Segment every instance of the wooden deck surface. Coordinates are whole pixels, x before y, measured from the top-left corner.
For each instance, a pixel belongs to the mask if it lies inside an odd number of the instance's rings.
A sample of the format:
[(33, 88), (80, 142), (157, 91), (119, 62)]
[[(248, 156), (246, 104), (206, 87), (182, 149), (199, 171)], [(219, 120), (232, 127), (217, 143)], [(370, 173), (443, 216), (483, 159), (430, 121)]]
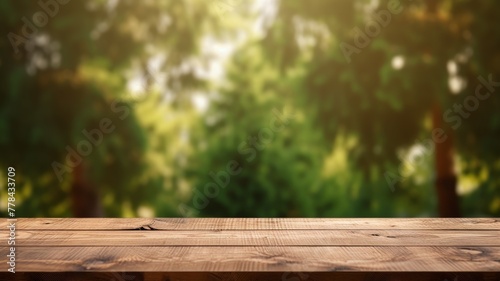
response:
[[(267, 219), (187, 218), (183, 219), (18, 219), (16, 226), (16, 272), (79, 272), (83, 271), (120, 272), (357, 272), (500, 272), (500, 219), (472, 218), (468, 219)], [(6, 238), (7, 222), (0, 222), (1, 234)], [(4, 258), (7, 252), (7, 242), (1, 244), (1, 253)], [(7, 272), (7, 264), (3, 261), (1, 272)], [(283, 280), (303, 280), (291, 278)]]

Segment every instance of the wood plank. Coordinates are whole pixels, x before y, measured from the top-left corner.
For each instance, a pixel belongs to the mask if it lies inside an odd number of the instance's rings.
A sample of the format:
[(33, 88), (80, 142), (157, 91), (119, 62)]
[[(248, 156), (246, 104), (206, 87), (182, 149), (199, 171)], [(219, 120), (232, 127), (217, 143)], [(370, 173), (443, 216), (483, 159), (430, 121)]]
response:
[[(437, 230), (500, 230), (500, 218), (378, 218), (260, 218), (158, 218), (154, 219), (138, 218), (84, 218), (80, 219), (68, 218), (19, 218), (16, 225), (17, 229), (30, 230), (121, 230), (140, 229), (179, 230), (272, 230), (287, 229), (291, 230), (334, 229), (378, 229)], [(0, 228), (2, 232), (7, 226), (7, 221), (0, 221)]]
[[(137, 272), (126, 272), (128, 273), (120, 272), (70, 272), (50, 273), (44, 272), (30, 273), (16, 272), (15, 274), (9, 273), (0, 273), (0, 281), (70, 281), (138, 281), (144, 281), (144, 274)], [(165, 281), (165, 279), (160, 279), (161, 281)]]
[(458, 280), (461, 281), (496, 281), (500, 280), (500, 273), (470, 273), (444, 272), (422, 273), (410, 272), (396, 273), (374, 272), (355, 273), (349, 272), (309, 272), (305, 273), (285, 272), (178, 272), (171, 273), (157, 272), (136, 273), (132, 272), (124, 273), (115, 272), (111, 273), (101, 272), (74, 272), (52, 273), (21, 273), (13, 274), (0, 272), (0, 281), (81, 281), (107, 281), (111, 280), (118, 281), (165, 281), (169, 280), (182, 281), (253, 281), (257, 280), (294, 281), (365, 281), (369, 280), (374, 281), (446, 281)]
[[(18, 257), (16, 269), (20, 272), (88, 271), (132, 271), (155, 272), (173, 271), (177, 272), (190, 271), (206, 271), (217, 272), (240, 271), (244, 272), (291, 271), (299, 272), (328, 271), (380, 271), (403, 272), (418, 271), (423, 272), (446, 271), (455, 272), (478, 271), (488, 271), (497, 272), (500, 268), (500, 247), (18, 247), (16, 255)], [(1, 271), (6, 271), (6, 264), (2, 262)], [(7, 249), (3, 246), (2, 252)]]
[(446, 281), (458, 280), (461, 281), (496, 281), (500, 280), (500, 273), (478, 273), (444, 272), (421, 273), (413, 272), (394, 273), (378, 272), (309, 272), (305, 273), (287, 272), (184, 272), (177, 272), (169, 273), (163, 272), (129, 273), (115, 272), (110, 273), (102, 272), (89, 272), (35, 273), (19, 273), (13, 274), (0, 272), (0, 281), (82, 281), (107, 281), (111, 280), (118, 281), (165, 281), (169, 280), (182, 281), (250, 281), (261, 280), (292, 281), (365, 281), (369, 280), (374, 281)]
[[(165, 281), (169, 280), (182, 281), (264, 281), (272, 280), (277, 281), (375, 281), (454, 281), (500, 281), (500, 273), (477, 273), (443, 272), (424, 273), (412, 272), (395, 273), (377, 272), (309, 272), (305, 273), (297, 272), (232, 272), (201, 273), (197, 272), (191, 273), (184, 272), (168, 273), (152, 273), (146, 272), (144, 275), (144, 281)], [(59, 279), (51, 279), (53, 280), (64, 281)]]
[(500, 246), (500, 231), (469, 231), (435, 230), (431, 231), (409, 230), (264, 230), (242, 231), (227, 230), (219, 231), (159, 231), (145, 230), (137, 231), (133, 230), (125, 231), (30, 231), (18, 230), (16, 247), (41, 246), (173, 246), (408, 246)]

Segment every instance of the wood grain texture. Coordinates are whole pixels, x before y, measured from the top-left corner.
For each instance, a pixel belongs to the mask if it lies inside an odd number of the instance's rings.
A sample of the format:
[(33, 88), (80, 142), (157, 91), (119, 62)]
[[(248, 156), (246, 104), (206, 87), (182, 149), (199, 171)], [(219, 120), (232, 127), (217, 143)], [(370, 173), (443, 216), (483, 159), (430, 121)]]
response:
[(403, 245), (407, 247), (416, 246), (491, 246), (500, 247), (500, 231), (468, 231), (464, 230), (452, 231), (437, 230), (433, 231), (407, 230), (279, 230), (261, 230), (245, 231), (233, 230), (211, 231), (204, 230), (198, 231), (109, 231), (27, 231), (21, 230), (17, 232), (18, 240), (17, 246), (107, 246), (111, 245), (118, 246), (320, 246), (396, 246)]
[[(100, 272), (104, 273), (129, 272), (209, 272), (213, 275), (202, 275), (203, 278), (218, 276), (216, 280), (257, 280), (253, 279), (224, 279), (224, 272), (256, 273), (261, 272), (314, 272), (379, 273), (388, 272), (395, 273), (424, 272), (500, 272), (500, 218), (444, 219), (280, 219), (273, 218), (261, 219), (239, 218), (233, 219), (212, 218), (208, 219), (161, 218), (157, 219), (43, 219), (18, 219), (16, 225), (16, 272)], [(0, 234), (7, 238), (7, 224), (4, 220), (0, 225)], [(8, 250), (6, 242), (0, 248), (0, 255), (6, 257)], [(7, 262), (0, 263), (0, 272), (7, 272)], [(160, 275), (146, 274), (151, 281)], [(277, 280), (301, 280), (292, 277)], [(180, 278), (171, 280), (192, 280)]]
[(125, 273), (121, 272), (115, 272), (111, 273), (103, 272), (65, 272), (61, 273), (19, 273), (15, 274), (7, 273), (0, 273), (0, 281), (102, 281), (106, 280), (121, 281), (230, 281), (341, 281), (444, 281), (500, 281), (500, 273), (465, 273), (461, 272), (457, 273), (444, 272), (432, 273), (406, 272), (402, 273), (384, 272), (309, 272), (305, 273), (287, 272), (148, 272), (144, 273), (130, 272)]
[(183, 247), (119, 247), (19, 247), (17, 251), (17, 270), (21, 272), (53, 271), (139, 271), (143, 272), (156, 271), (207, 271), (214, 272), (235, 271), (252, 272), (275, 271), (297, 271), (301, 272), (328, 271), (392, 271), (396, 272), (413, 271), (446, 271), (457, 272), (480, 271), (498, 271), (500, 267), (500, 248), (496, 247), (341, 247)]
[[(257, 218), (157, 218), (153, 219), (141, 218), (82, 218), (78, 219), (70, 218), (19, 218), (17, 223), (18, 229), (31, 230), (117, 230), (144, 229), (171, 230), (277, 230), (281, 229), (292, 230), (335, 229), (380, 229), (384, 230), (395, 229), (420, 230), (500, 230), (500, 218), (378, 218)], [(7, 226), (7, 221), (1, 221), (0, 229), (4, 230)]]

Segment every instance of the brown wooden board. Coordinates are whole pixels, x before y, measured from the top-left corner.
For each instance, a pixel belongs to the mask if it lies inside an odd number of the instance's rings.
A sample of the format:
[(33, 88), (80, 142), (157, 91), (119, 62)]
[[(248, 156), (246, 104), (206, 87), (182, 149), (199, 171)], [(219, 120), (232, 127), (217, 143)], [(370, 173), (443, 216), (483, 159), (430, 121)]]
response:
[[(277, 230), (281, 229), (292, 230), (333, 229), (380, 229), (384, 230), (395, 229), (422, 230), (500, 230), (500, 218), (378, 218), (261, 218), (257, 219), (253, 218), (157, 218), (153, 219), (141, 218), (82, 218), (78, 219), (70, 218), (20, 218), (17, 223), (18, 229), (31, 230), (123, 230), (146, 228), (152, 228), (162, 230)], [(0, 224), (0, 229), (5, 229), (8, 223), (3, 220)]]
[(45, 273), (24, 273), (12, 274), (0, 273), (0, 281), (107, 281), (111, 280), (116, 281), (226, 281), (338, 281), (500, 281), (500, 273), (475, 273), (461, 272), (457, 273), (447, 272), (405, 272), (401, 273), (389, 272), (148, 272), (144, 273), (132, 272), (79, 272)]
[[(313, 272), (336, 272), (368, 274), (379, 273), (373, 278), (379, 278), (384, 273), (404, 273), (417, 272), (428, 273), (449, 272), (460, 273), (485, 272), (495, 273), (500, 271), (500, 220), (495, 218), (428, 219), (424, 218), (402, 219), (289, 219), (267, 218), (263, 219), (239, 218), (230, 219), (218, 218), (203, 219), (199, 218), (120, 219), (114, 218), (84, 219), (69, 219), (30, 218), (16, 220), (16, 271), (21, 273), (60, 272), (99, 272), (103, 273), (132, 272), (145, 272), (140, 278), (163, 278), (161, 274), (181, 273), (198, 272), (202, 278), (218, 276), (224, 280), (228, 275), (203, 275), (202, 272), (214, 274), (242, 273)], [(6, 258), (9, 249), (6, 240), (0, 247), (0, 254)], [(2, 237), (7, 237), (7, 224), (5, 220), (0, 223)], [(7, 262), (0, 264), (0, 272), (7, 272)], [(483, 280), (486, 275), (480, 274), (477, 280)], [(292, 277), (284, 280), (301, 280)], [(21, 278), (33, 278), (28, 274)]]

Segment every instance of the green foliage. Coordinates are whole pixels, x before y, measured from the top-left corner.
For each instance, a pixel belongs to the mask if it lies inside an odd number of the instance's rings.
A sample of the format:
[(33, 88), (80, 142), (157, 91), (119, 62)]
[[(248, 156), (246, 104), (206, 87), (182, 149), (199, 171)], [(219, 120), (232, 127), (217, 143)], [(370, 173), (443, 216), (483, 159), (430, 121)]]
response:
[[(110, 1), (71, 1), (65, 5), (59, 5), (56, 13), (45, 26), (37, 28), (30, 41), (22, 42), (17, 53), (7, 39), (0, 44), (0, 80), (7, 88), (0, 97), (0, 129), (1, 167), (14, 166), (17, 171), (17, 183), (19, 199), (24, 203), (17, 214), (23, 216), (71, 216), (69, 197), (73, 176), (71, 167), (64, 171), (59, 182), (53, 167), (54, 161), (67, 166), (67, 147), (74, 149), (86, 138), (81, 131), (98, 129), (103, 118), (110, 118), (114, 131), (110, 134), (105, 134), (101, 143), (92, 147), (92, 152), (83, 158), (89, 184), (97, 186), (103, 202), (106, 214), (110, 216), (135, 216), (140, 205), (152, 201), (170, 178), (160, 172), (152, 176), (146, 172), (161, 169), (148, 155), (162, 153), (162, 148), (155, 143), (156, 135), (164, 138), (170, 131), (154, 126), (152, 133), (143, 123), (161, 123), (165, 117), (164, 112), (154, 115), (153, 119), (137, 115), (147, 103), (136, 106), (129, 100), (129, 92), (126, 86), (126, 73), (136, 61), (143, 65), (159, 49), (169, 50), (169, 59), (163, 67), (176, 68), (183, 64), (183, 59), (198, 53), (201, 34), (219, 24), (215, 15), (206, 12), (207, 5), (200, 1), (162, 3), (127, 1), (116, 2), (114, 7), (110, 7)], [(17, 1), (2, 4), (1, 17), (3, 34), (14, 33), (20, 36), (26, 35), (22, 19), (32, 20), (31, 15), (43, 8), (30, 1)], [(177, 85), (177, 91), (200, 84), (189, 71), (173, 77), (169, 83)], [(173, 23), (167, 29), (158, 25), (161, 20)], [(168, 154), (160, 156), (168, 159), (173, 156)], [(116, 107), (125, 108), (117, 113)], [(153, 91), (146, 87), (145, 92)]]
[[(319, 173), (321, 169), (321, 140), (318, 134), (312, 130), (306, 113), (293, 105), (293, 90), (288, 87), (286, 80), (276, 83), (279, 76), (278, 72), (265, 62), (259, 48), (255, 45), (250, 45), (238, 51), (228, 70), (229, 79), (226, 86), (214, 100), (209, 113), (214, 119), (207, 119), (204, 136), (214, 135), (218, 137), (202, 138), (196, 141), (202, 149), (196, 154), (198, 161), (194, 167), (196, 192), (192, 200), (200, 200), (200, 197), (207, 197), (209, 204), (201, 204), (193, 201), (191, 207), (198, 210), (204, 216), (259, 217), (317, 216), (318, 212), (315, 197), (319, 191)], [(224, 172), (231, 161), (237, 161), (239, 173), (230, 177), (226, 186), (224, 179), (217, 190), (218, 195), (211, 198), (211, 190), (205, 191), (207, 185), (217, 181), (209, 175)]]
[[(500, 101), (497, 88), (458, 124), (455, 104), (470, 106), (466, 102), (486, 80), (500, 81), (500, 27), (497, 14), (500, 1), (442, 0), (401, 1), (403, 12), (391, 15), (389, 23), (347, 60), (340, 44), (355, 44), (355, 27), (364, 30), (372, 14), (386, 9), (392, 1), (291, 0), (270, 2), (265, 5), (277, 5), (274, 17), (262, 19), (253, 9), (256, 2), (236, 1), (230, 6), (221, 6), (221, 0), (153, 1), (118, 1), (88, 0), (60, 5), (57, 14), (41, 27), (30, 44), (21, 44), (16, 53), (7, 36), (0, 43), (0, 81), (4, 88), (0, 96), (0, 168), (16, 167), (18, 216), (71, 216), (71, 194), (76, 175), (68, 170), (59, 181), (52, 164), (58, 162), (67, 165), (68, 147), (75, 149), (86, 138), (82, 131), (100, 128), (103, 119), (110, 119), (113, 127), (82, 161), (86, 180), (98, 189), (107, 216), (298, 217), (344, 217), (435, 216), (437, 207), (434, 188), (435, 175), (433, 149), (425, 152), (420, 163), (408, 165), (407, 161), (422, 140), (431, 138), (430, 110), (437, 105), (445, 114), (450, 109), (455, 119), (443, 116), (445, 128), (455, 141), (457, 168), (464, 215), (498, 216), (500, 212), (500, 170), (498, 138), (500, 134)], [(0, 1), (0, 29), (3, 34), (23, 34), (23, 16), (31, 20), (34, 13), (42, 9), (35, 1)], [(222, 67), (224, 73), (216, 78), (204, 66), (219, 65), (224, 61), (213, 57), (227, 52), (224, 46), (210, 45), (222, 41), (236, 49)], [(150, 75), (152, 61), (158, 73), (146, 80), (138, 94), (128, 87), (132, 74)], [(404, 177), (393, 192), (383, 176), (388, 170)], [(448, 85), (452, 79), (466, 82), (453, 92)], [(255, 22), (265, 23), (262, 34), (253, 34)], [(198, 98), (209, 108), (200, 110), (193, 101)], [(228, 168), (240, 171), (228, 177)], [(0, 182), (6, 182), (4, 174), (0, 172)]]

